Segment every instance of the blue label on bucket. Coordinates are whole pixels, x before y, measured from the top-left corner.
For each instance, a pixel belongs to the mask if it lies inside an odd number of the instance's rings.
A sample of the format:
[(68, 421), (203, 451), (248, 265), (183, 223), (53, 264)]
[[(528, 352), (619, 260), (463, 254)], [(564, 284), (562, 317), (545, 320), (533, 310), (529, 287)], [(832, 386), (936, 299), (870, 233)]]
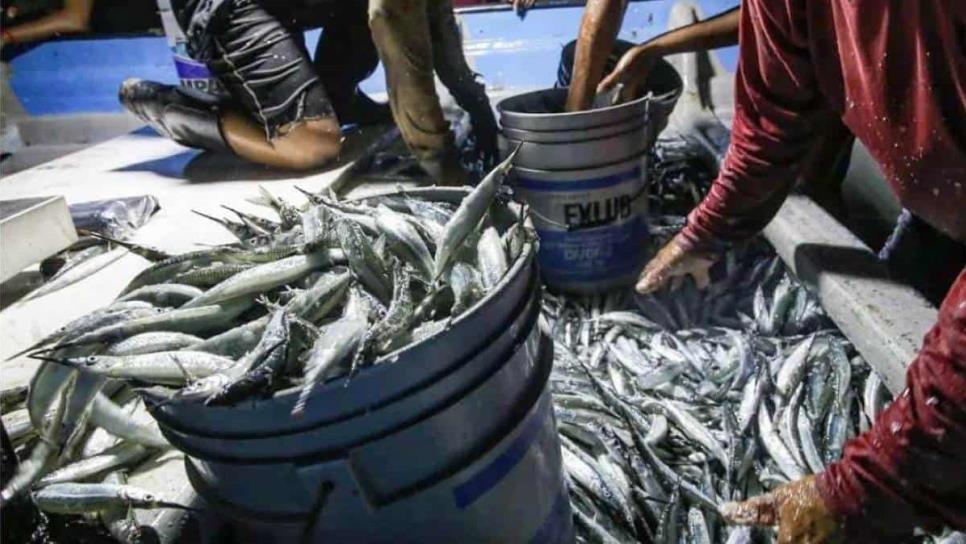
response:
[(538, 255), (542, 273), (549, 282), (591, 282), (617, 278), (634, 272), (642, 265), (644, 244), (647, 234), (647, 226), (641, 217), (635, 217), (628, 222), (596, 228), (571, 232), (537, 228), (540, 242)]
[(587, 179), (570, 181), (549, 181), (535, 180), (522, 177), (517, 177), (516, 187), (524, 190), (541, 191), (569, 192), (608, 188), (628, 181), (637, 182), (641, 177), (641, 168), (634, 168), (628, 171), (613, 175)]
[(601, 176), (572, 179), (531, 179), (518, 177), (515, 186), (522, 200), (530, 205), (540, 242), (538, 258), (544, 278), (549, 284), (609, 282), (633, 275), (642, 264), (647, 227), (642, 213), (645, 202), (643, 196), (644, 180), (639, 162), (630, 164), (626, 170)]
[[(453, 489), (453, 498), (456, 505), (459, 509), (465, 509), (499, 483), (525, 456), (545, 423), (543, 410), (537, 408), (530, 415), (519, 435), (513, 440), (506, 450), (466, 481)], [(546, 397), (540, 402), (546, 402)]]
[(192, 59), (176, 55), (174, 59), (177, 74), (183, 86), (192, 88), (199, 91), (215, 95), (224, 94), (225, 90), (218, 79), (212, 75), (206, 65)]

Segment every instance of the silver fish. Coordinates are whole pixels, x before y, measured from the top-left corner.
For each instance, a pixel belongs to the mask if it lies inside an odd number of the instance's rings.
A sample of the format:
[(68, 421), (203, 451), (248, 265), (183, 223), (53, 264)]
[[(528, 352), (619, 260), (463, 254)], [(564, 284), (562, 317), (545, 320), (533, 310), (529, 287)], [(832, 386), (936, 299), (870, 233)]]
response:
[(109, 378), (132, 380), (153, 384), (176, 385), (183, 385), (221, 371), (233, 365), (235, 361), (205, 352), (189, 351), (167, 351), (140, 355), (122, 356), (93, 355), (77, 358), (45, 358), (45, 360), (77, 369), (84, 373), (90, 373)]
[(44, 284), (21, 299), (18, 303), (23, 303), (59, 291), (84, 279), (96, 273), (110, 265), (129, 252), (125, 249), (117, 249), (112, 251), (87, 259), (51, 281)]
[(120, 507), (153, 509), (164, 508), (191, 509), (190, 507), (155, 495), (145, 490), (129, 485), (94, 483), (59, 483), (44, 488), (34, 493), (32, 497), (37, 507), (46, 512), (62, 514), (75, 514), (96, 513)]
[(438, 279), (442, 275), (449, 263), (471, 231), (475, 230), (483, 218), (501, 186), (504, 178), (512, 166), (512, 162), (519, 150), (519, 146), (498, 165), (465, 197), (456, 211), (446, 224), (443, 238), (439, 241), (434, 259), (434, 278)]
[(140, 444), (122, 443), (117, 446), (99, 454), (64, 466), (48, 474), (37, 482), (34, 486), (39, 488), (55, 484), (72, 482), (84, 480), (113, 469), (135, 465), (149, 454), (149, 450)]
[(488, 290), (494, 287), (506, 273), (509, 267), (503, 244), (497, 231), (493, 226), (484, 229), (477, 244), (478, 260), (483, 286)]
[(376, 210), (376, 223), (379, 229), (390, 241), (389, 248), (401, 258), (413, 265), (427, 283), (432, 280), (433, 268), (433, 260), (429, 250), (419, 233), (402, 215), (390, 209), (384, 205), (379, 205)]
[(259, 265), (241, 272), (222, 282), (183, 305), (180, 309), (198, 308), (223, 302), (230, 299), (261, 292), (292, 282), (314, 270), (320, 269), (344, 262), (342, 252), (335, 250), (324, 250), (306, 255), (298, 255)]

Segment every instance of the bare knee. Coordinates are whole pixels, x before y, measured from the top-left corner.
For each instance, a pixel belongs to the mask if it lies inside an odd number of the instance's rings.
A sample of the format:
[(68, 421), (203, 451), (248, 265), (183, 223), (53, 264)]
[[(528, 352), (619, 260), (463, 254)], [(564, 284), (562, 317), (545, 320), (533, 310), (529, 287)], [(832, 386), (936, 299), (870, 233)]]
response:
[(273, 143), (283, 167), (295, 170), (307, 170), (319, 167), (337, 158), (342, 148), (342, 136), (337, 122), (333, 119), (325, 119), (305, 122), (293, 128), (284, 135), (276, 139)]

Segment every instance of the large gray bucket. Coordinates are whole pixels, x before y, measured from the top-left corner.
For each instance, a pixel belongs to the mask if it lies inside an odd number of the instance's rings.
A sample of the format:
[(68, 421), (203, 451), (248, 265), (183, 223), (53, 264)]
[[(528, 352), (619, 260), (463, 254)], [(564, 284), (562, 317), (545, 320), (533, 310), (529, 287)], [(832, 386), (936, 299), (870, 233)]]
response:
[[(289, 416), (298, 390), (278, 391), (273, 397), (227, 408), (172, 404), (155, 407), (153, 413), (170, 442), (189, 455), (188, 473), (194, 487), (212, 508), (228, 517), (245, 542), (290, 542), (308, 535), (312, 542), (442, 541), (565, 542), (572, 538), (570, 511), (547, 384), (552, 358), (552, 344), (536, 328), (540, 297), (534, 250), (529, 246), (493, 292), (439, 334), (386, 356), (386, 362), (360, 371), (348, 385), (342, 378), (318, 387), (303, 418), (294, 419)], [(408, 190), (406, 194), (456, 202), (467, 193), (461, 189)], [(505, 227), (517, 219), (514, 211), (504, 207), (494, 220)], [(377, 197), (392, 205), (392, 195)]]
[(646, 212), (647, 152), (665, 126), (682, 89), (680, 77), (670, 64), (659, 60), (648, 81), (648, 95), (623, 104), (574, 113), (561, 113), (568, 89), (560, 88), (531, 92), (505, 99), (497, 105), (502, 127), (501, 145), (504, 152), (520, 147), (512, 173), (516, 194), (534, 210), (534, 223), (540, 237), (539, 260), (544, 281), (554, 289), (581, 293), (594, 293), (632, 282), (644, 261), (647, 232), (644, 216)]

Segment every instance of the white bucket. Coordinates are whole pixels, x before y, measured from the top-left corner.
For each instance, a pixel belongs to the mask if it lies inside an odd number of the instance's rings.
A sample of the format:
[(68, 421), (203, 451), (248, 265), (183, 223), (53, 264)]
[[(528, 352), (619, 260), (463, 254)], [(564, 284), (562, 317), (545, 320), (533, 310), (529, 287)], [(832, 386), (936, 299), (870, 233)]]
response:
[(534, 91), (505, 99), (497, 105), (503, 130), (501, 145), (503, 154), (519, 148), (514, 164), (512, 183), (519, 199), (531, 206), (540, 243), (538, 258), (544, 282), (553, 289), (578, 293), (591, 294), (632, 283), (646, 259), (646, 220), (647, 152), (664, 126), (681, 92), (681, 80), (672, 67), (662, 60), (655, 67), (648, 82), (648, 95), (623, 104), (570, 113), (562, 112), (567, 88)]
[(217, 96), (223, 96), (227, 93), (220, 81), (211, 73), (205, 64), (191, 58), (187, 51), (187, 39), (174, 14), (169, 0), (157, 0), (158, 7), (164, 31), (170, 48), (172, 52), (175, 68), (182, 86)]
[(544, 282), (555, 289), (581, 293), (592, 293), (606, 290), (632, 282), (647, 257), (641, 250), (648, 233), (645, 217), (646, 199), (644, 194), (646, 165), (645, 157), (640, 156), (611, 165), (564, 171), (550, 171), (518, 167), (514, 168), (514, 189), (519, 198), (530, 204), (540, 241), (538, 257)]

